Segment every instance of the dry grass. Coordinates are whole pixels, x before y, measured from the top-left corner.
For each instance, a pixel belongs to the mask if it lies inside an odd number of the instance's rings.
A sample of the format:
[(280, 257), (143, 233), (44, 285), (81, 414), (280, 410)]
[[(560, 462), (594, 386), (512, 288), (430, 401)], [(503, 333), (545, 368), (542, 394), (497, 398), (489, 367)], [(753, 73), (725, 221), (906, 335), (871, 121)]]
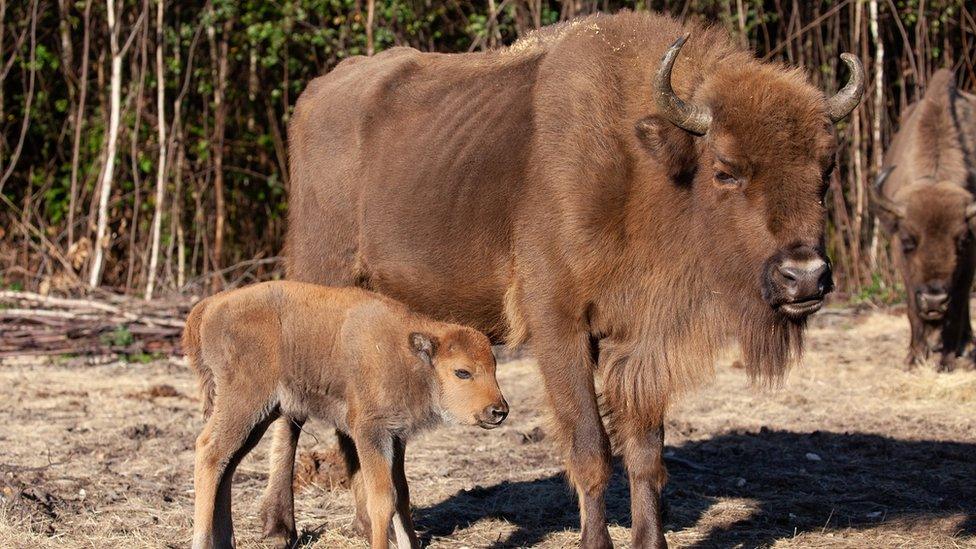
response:
[[(667, 536), (672, 546), (881, 547), (976, 547), (976, 372), (938, 374), (926, 369), (910, 373), (900, 370), (908, 331), (904, 317), (879, 314), (859, 316), (828, 312), (812, 330), (805, 364), (794, 371), (780, 389), (755, 390), (740, 370), (722, 364), (713, 383), (672, 412), (667, 438), (669, 465)], [(0, 365), (0, 547), (182, 547), (188, 545), (192, 504), (192, 447), (201, 422), (192, 374), (177, 359), (140, 364), (37, 363), (25, 360)], [(548, 438), (538, 436), (544, 423), (539, 376), (531, 360), (516, 360), (500, 367), (500, 380), (514, 410), (505, 427), (491, 432), (459, 427), (444, 428), (413, 443), (407, 454), (417, 524), (432, 547), (574, 547), (578, 528), (574, 500), (560, 473), (559, 460)], [(347, 491), (313, 483), (303, 487), (297, 497), (298, 519), (310, 548), (365, 547), (350, 531), (351, 501)], [(265, 481), (266, 441), (240, 466), (234, 491), (238, 542), (243, 547), (260, 546), (255, 504)], [(624, 547), (629, 539), (627, 491), (619, 466), (607, 498), (613, 540)], [(304, 450), (329, 446), (331, 436), (326, 426), (310, 423), (301, 442)]]

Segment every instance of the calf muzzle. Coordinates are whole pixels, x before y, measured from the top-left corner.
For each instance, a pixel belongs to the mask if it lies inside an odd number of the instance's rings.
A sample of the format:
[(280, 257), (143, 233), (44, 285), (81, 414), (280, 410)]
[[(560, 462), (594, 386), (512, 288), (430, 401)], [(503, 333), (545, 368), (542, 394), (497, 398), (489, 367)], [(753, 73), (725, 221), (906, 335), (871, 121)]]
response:
[(506, 419), (509, 412), (508, 403), (503, 400), (486, 407), (479, 416), (478, 421), (479, 426), (486, 429), (493, 429), (499, 426)]

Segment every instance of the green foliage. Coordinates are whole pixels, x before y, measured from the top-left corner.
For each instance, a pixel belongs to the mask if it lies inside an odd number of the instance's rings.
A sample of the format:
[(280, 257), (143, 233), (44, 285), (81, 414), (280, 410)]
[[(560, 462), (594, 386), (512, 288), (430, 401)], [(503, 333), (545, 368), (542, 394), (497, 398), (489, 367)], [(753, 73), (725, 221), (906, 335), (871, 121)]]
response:
[(855, 304), (861, 304), (868, 303), (880, 305), (889, 305), (904, 302), (906, 295), (904, 289), (900, 283), (892, 285), (885, 284), (882, 276), (878, 273), (872, 273), (871, 280), (871, 284), (862, 288), (861, 291), (854, 295), (851, 300)]
[(136, 353), (127, 355), (126, 357), (129, 362), (143, 364), (147, 364), (157, 360), (163, 359), (166, 355), (159, 353), (148, 353), (140, 351)]
[[(188, 276), (201, 275), (206, 269), (261, 255), (280, 254), (286, 209), (287, 124), (295, 102), (307, 83), (349, 57), (368, 53), (366, 0), (212, 0), (208, 2), (167, 1), (163, 27), (165, 118), (170, 134), (178, 97), (181, 123), (175, 143), (184, 156), (178, 195), (174, 167), (177, 153), (169, 154), (165, 207), (178, 203), (179, 217), (164, 211), (163, 239), (170, 257), (176, 224), (185, 230)], [(48, 2), (40, 5), (36, 48), (13, 39), (29, 30), (32, 1), (7, 3), (2, 56), (12, 60), (9, 77), (2, 82), (0, 166), (5, 170), (27, 106), (29, 75), (34, 72), (35, 80), (23, 150), (2, 193), (18, 208), (29, 202), (29, 220), (66, 252), (68, 218), (75, 218), (75, 235), (90, 235), (98, 177), (104, 167), (108, 112), (109, 55), (104, 1), (91, 4), (88, 80), (80, 81), (85, 1), (72, 1), (64, 13)], [(609, 13), (622, 9), (659, 10), (722, 25), (734, 34), (744, 31), (746, 41), (760, 56), (785, 43), (773, 56), (791, 63), (805, 63), (817, 81), (832, 83), (837, 71), (836, 55), (840, 50), (869, 52), (872, 46), (866, 32), (860, 33), (864, 44), (851, 44), (853, 7), (834, 0), (795, 3), (744, 0), (740, 22), (737, 3), (729, 0), (560, 2), (494, 1), (500, 11), (491, 22), (487, 0), (376, 0), (372, 43), (375, 53), (396, 46), (411, 46), (425, 51), (462, 52), (484, 47), (491, 32), (508, 45), (532, 29), (536, 17), (545, 26), (597, 7)], [(108, 260), (144, 271), (158, 160), (155, 54), (155, 2), (122, 0), (119, 11), (121, 43), (135, 32), (123, 62), (123, 120), (115, 163), (110, 226), (113, 238)], [(885, 72), (889, 98), (912, 97), (916, 88), (904, 59), (917, 60), (912, 43), (905, 44), (896, 22), (901, 23), (911, 41), (924, 37), (924, 55), (934, 67), (947, 60), (964, 67), (961, 19), (971, 0), (895, 0), (895, 13), (881, 1), (881, 28), (889, 61)], [(211, 258), (215, 227), (215, 171), (218, 72), (221, 61), (226, 61), (227, 76), (222, 98), (227, 119), (221, 147), (226, 211), (223, 258)], [(81, 126), (74, 212), (69, 212), (75, 123)], [(107, 283), (120, 285), (127, 281), (127, 268), (106, 268)], [(840, 125), (842, 172), (847, 173), (849, 130)], [(884, 132), (887, 137), (899, 106), (891, 99)], [(69, 52), (62, 43), (60, 17), (67, 17)], [(75, 121), (82, 86), (88, 93), (80, 121)], [(805, 35), (784, 39), (801, 27)], [(145, 35), (138, 31), (137, 22), (147, 24)], [(136, 97), (140, 80), (144, 96)], [(134, 203), (138, 181), (140, 202)], [(226, 44), (227, 58), (219, 59)]]
[(119, 325), (111, 332), (102, 335), (101, 338), (103, 344), (115, 347), (126, 347), (132, 344), (134, 340), (134, 337), (126, 325)]

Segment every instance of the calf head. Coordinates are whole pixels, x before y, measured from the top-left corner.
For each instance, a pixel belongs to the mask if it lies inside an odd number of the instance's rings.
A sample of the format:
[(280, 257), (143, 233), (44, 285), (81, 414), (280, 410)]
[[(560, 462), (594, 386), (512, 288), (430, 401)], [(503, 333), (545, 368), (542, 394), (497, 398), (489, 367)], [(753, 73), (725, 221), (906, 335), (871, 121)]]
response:
[(890, 199), (881, 194), (880, 189), (893, 167), (887, 169), (879, 175), (872, 196), (873, 209), (892, 239), (892, 248), (901, 271), (908, 296), (919, 318), (928, 323), (941, 323), (948, 309), (951, 294), (961, 267), (971, 262), (974, 227), (976, 223), (976, 204), (971, 193), (959, 185), (949, 182), (911, 184), (899, 189)]
[(443, 417), (461, 424), (476, 425), (486, 429), (498, 427), (507, 416), (509, 409), (496, 381), (496, 364), (488, 337), (473, 329), (455, 326), (438, 335), (416, 332), (409, 335), (409, 345), (418, 358), (434, 371), (437, 389), (437, 407)]
[(799, 71), (774, 64), (760, 63), (744, 55), (720, 61), (703, 78), (692, 104), (678, 98), (671, 86), (672, 68), (685, 39), (681, 38), (667, 51), (652, 87), (659, 114), (638, 123), (638, 136), (653, 136), (644, 142), (667, 168), (672, 179), (693, 194), (693, 211), (706, 248), (705, 255), (719, 262), (705, 276), (718, 277), (714, 285), (731, 303), (748, 295), (753, 304), (732, 303), (732, 307), (766, 316), (755, 302), (760, 298), (779, 321), (798, 322), (819, 309), (833, 286), (830, 263), (825, 251), (825, 195), (834, 168), (836, 147), (831, 125), (849, 114), (858, 103), (863, 90), (863, 70), (859, 61), (848, 53), (841, 56), (851, 71), (851, 79), (841, 91), (829, 98), (810, 85)]

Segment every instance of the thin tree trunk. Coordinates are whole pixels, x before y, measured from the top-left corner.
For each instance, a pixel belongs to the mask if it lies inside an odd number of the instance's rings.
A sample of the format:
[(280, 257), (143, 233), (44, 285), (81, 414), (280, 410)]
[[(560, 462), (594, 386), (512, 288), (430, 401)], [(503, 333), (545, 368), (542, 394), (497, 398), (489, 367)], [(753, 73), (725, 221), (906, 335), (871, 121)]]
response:
[[(852, 261), (852, 281), (854, 288), (859, 289), (864, 281), (861, 272), (861, 258), (862, 226), (864, 217), (865, 205), (863, 157), (861, 133), (861, 117), (859, 111), (855, 111), (852, 115), (853, 153), (853, 167), (854, 210), (851, 247)], [(852, 28), (853, 33), (852, 44), (856, 47), (860, 42), (860, 36), (862, 12), (862, 3), (857, 1), (854, 5), (854, 14)]]
[(367, 55), (371, 57), (374, 53), (374, 46), (373, 29), (375, 6), (375, 0), (367, 0), (367, 7), (366, 35), (367, 43)]
[(108, 215), (108, 202), (111, 192), (111, 185), (114, 174), (114, 165), (117, 146), (120, 114), (122, 53), (119, 47), (118, 39), (119, 31), (116, 18), (114, 0), (106, 0), (111, 59), (110, 104), (110, 113), (104, 170), (100, 185), (96, 234), (94, 245), (94, 254), (89, 277), (89, 285), (94, 288), (100, 284), (104, 260), (104, 251), (108, 246), (110, 237), (107, 233)]
[[(884, 61), (885, 51), (883, 42), (879, 36), (878, 21), (878, 5), (877, 0), (869, 0), (870, 33), (875, 44), (874, 77), (874, 86), (875, 90), (872, 132), (873, 162), (876, 174), (880, 171), (883, 160), (882, 149), (881, 126), (884, 114)], [(878, 227), (876, 223), (872, 232), (869, 253), (869, 265), (872, 272), (876, 272), (879, 234)]]
[[(134, 191), (132, 212), (129, 225), (128, 266), (126, 274), (125, 293), (129, 292), (133, 285), (133, 280), (140, 281), (136, 277), (135, 260), (138, 252), (139, 222), (140, 207), (142, 203), (142, 183), (139, 166), (139, 140), (145, 99), (144, 94), (148, 52), (147, 42), (148, 36), (148, 21), (144, 26), (140, 26), (141, 43), (138, 73), (138, 83), (134, 94), (136, 106), (134, 119), (130, 137), (130, 173), (133, 183)], [(131, 67), (133, 75), (137, 72), (134, 58)], [(149, 2), (145, 0), (143, 11), (149, 11)], [(143, 252), (141, 267), (145, 269), (145, 252)], [(126, 111), (132, 95), (131, 90), (126, 101)]]
[(207, 30), (210, 42), (214, 68), (214, 123), (213, 146), (214, 188), (216, 207), (215, 232), (212, 260), (213, 272), (211, 283), (211, 291), (218, 291), (222, 285), (221, 267), (222, 263), (225, 217), (226, 219), (225, 184), (223, 165), (223, 155), (226, 120), (225, 94), (227, 85), (229, 33), (231, 29), (231, 21), (226, 21), (222, 32), (219, 49), (216, 45), (215, 30), (212, 17)]
[(157, 0), (156, 59), (157, 114), (158, 138), (159, 151), (156, 183), (155, 206), (152, 229), (151, 242), (151, 248), (145, 296), (146, 301), (151, 300), (156, 280), (160, 242), (165, 182), (167, 149), (166, 140), (165, 103), (165, 78), (163, 58), (163, 43), (164, 37), (163, 26), (164, 0)]
[(177, 269), (176, 286), (178, 290), (182, 290), (186, 280), (186, 250), (184, 229), (182, 223), (182, 171), (185, 156), (183, 148), (181, 144), (176, 160), (175, 172), (174, 215), (177, 219), (176, 228), (177, 250)]
[(68, 249), (70, 250), (74, 242), (75, 211), (78, 194), (78, 176), (80, 157), (80, 147), (82, 130), (85, 119), (85, 109), (87, 96), (90, 40), (90, 24), (91, 0), (85, 0), (83, 23), (83, 36), (81, 74), (79, 80), (79, 95), (77, 105), (73, 142), (69, 202), (67, 221), (68, 225)]
[[(0, 178), (0, 191), (2, 191), (6, 182), (12, 175), (22, 151), (28, 129), (30, 125), (37, 71), (36, 55), (37, 39), (37, 25), (39, 0), (33, 0), (30, 27), (30, 42), (29, 65), (22, 120), (20, 134), (18, 141), (8, 160), (7, 166)], [(0, 151), (0, 166), (2, 166), (2, 151)], [(5, 3), (2, 7), (4, 12), (6, 11)]]

